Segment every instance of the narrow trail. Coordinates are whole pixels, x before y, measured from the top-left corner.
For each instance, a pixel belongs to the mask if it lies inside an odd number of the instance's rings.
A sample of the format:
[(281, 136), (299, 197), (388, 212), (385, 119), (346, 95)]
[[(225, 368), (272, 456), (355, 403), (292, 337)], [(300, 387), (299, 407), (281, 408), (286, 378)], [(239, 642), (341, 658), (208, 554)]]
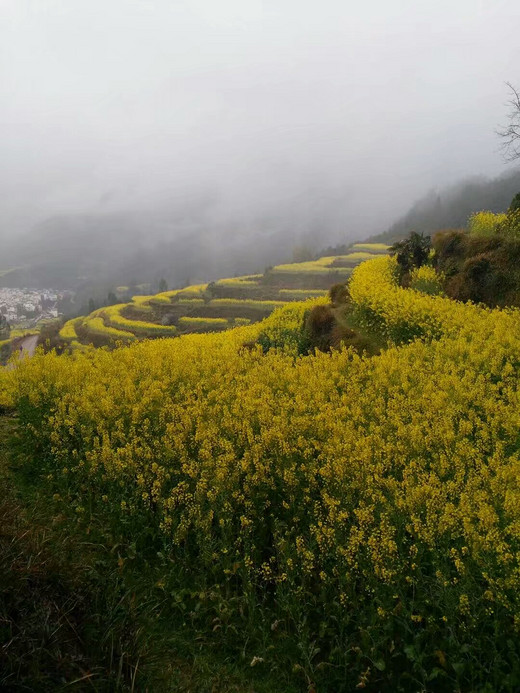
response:
[(35, 352), (38, 342), (39, 335), (31, 335), (26, 337), (20, 342), (18, 346), (18, 350), (21, 356), (33, 356)]
[[(30, 335), (23, 338), (18, 344), (16, 350), (18, 354), (18, 358), (32, 357), (34, 354), (38, 344), (39, 335)], [(15, 361), (11, 361), (7, 366), (8, 369), (12, 369), (15, 365)]]

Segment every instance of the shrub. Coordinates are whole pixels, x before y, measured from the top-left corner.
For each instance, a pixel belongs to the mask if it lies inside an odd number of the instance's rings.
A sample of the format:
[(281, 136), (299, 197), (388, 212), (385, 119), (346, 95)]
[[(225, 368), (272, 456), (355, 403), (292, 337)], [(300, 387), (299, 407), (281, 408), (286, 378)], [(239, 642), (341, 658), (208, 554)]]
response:
[(47, 351), (55, 349), (60, 353), (63, 347), (63, 342), (60, 331), (63, 325), (59, 319), (58, 320), (54, 320), (45, 324), (41, 325), (38, 343), (40, 345)]
[(467, 235), (463, 230), (451, 229), (437, 232), (433, 238), (433, 247), (434, 251), (433, 262), (436, 268), (440, 269), (446, 276), (450, 276), (458, 271), (460, 260), (465, 257), (467, 242)]
[(444, 289), (449, 297), (465, 301), (482, 302), (490, 306), (520, 305), (520, 240), (499, 232), (500, 226), (492, 236), (477, 236), (455, 231), (444, 232), (436, 235), (434, 239), (435, 254), (434, 259), (437, 271), (443, 273), (445, 277)]
[(342, 283), (337, 283), (330, 287), (329, 296), (330, 300), (333, 305), (337, 305), (346, 303), (348, 299), (348, 290), (346, 284)]
[(0, 341), (5, 340), (9, 338), (10, 330), (10, 326), (6, 319), (4, 315), (0, 314)]
[(336, 326), (336, 319), (332, 308), (328, 305), (317, 305), (311, 309), (306, 317), (305, 324), (305, 329), (308, 340), (308, 347), (309, 351), (316, 349), (323, 351), (328, 351), (333, 344), (334, 338), (333, 331)]
[(168, 313), (161, 317), (161, 325), (164, 326), (170, 326), (175, 325), (177, 318), (175, 314), (173, 313)]
[(509, 213), (514, 212), (518, 210), (520, 210), (520, 192), (514, 196), (514, 197), (512, 201), (508, 210)]
[(420, 267), (427, 262), (430, 253), (431, 245), (431, 237), (415, 232), (411, 232), (408, 238), (397, 242), (389, 248), (390, 254), (396, 257), (402, 278), (414, 268)]
[(209, 282), (207, 286), (205, 292), (206, 290), (206, 294), (211, 298), (212, 298), (215, 292), (216, 283), (214, 282)]

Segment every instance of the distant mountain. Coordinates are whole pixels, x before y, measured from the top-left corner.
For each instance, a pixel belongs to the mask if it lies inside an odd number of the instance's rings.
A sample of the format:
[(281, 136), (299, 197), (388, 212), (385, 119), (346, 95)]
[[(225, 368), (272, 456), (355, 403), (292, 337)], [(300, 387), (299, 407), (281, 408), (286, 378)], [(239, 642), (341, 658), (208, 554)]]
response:
[(496, 213), (506, 211), (514, 195), (520, 191), (520, 169), (493, 179), (476, 177), (440, 191), (432, 191), (416, 202), (406, 214), (398, 220), (385, 232), (370, 238), (370, 242), (380, 242), (391, 243), (406, 236), (412, 231), (423, 232), (429, 234), (441, 229), (465, 227), (469, 216), (476, 211), (488, 210)]
[(314, 216), (287, 201), (260, 214), (238, 212), (235, 217), (223, 214), (218, 204), (208, 198), (180, 200), (151, 209), (106, 214), (74, 214), (54, 216), (39, 224), (10, 248), (9, 253), (3, 252), (1, 269), (22, 268), (0, 279), (0, 286), (32, 286), (74, 289), (84, 294), (97, 290), (104, 293), (109, 286), (153, 284), (164, 278), (170, 287), (180, 287), (196, 281), (206, 281), (225, 276), (262, 271), (268, 266), (292, 259), (293, 249), (300, 244), (316, 243), (333, 235), (342, 226), (339, 211), (331, 221), (325, 209), (316, 209)]

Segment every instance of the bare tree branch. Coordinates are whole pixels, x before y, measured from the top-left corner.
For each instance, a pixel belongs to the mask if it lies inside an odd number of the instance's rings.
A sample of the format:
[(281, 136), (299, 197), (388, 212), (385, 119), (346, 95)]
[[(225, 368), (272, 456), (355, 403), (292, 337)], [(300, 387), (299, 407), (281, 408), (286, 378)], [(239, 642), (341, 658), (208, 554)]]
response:
[(502, 139), (501, 146), (503, 153), (504, 159), (509, 162), (514, 161), (520, 158), (520, 93), (511, 83), (507, 82), (506, 84), (512, 94), (508, 104), (510, 110), (508, 115), (509, 123), (496, 131), (497, 135)]

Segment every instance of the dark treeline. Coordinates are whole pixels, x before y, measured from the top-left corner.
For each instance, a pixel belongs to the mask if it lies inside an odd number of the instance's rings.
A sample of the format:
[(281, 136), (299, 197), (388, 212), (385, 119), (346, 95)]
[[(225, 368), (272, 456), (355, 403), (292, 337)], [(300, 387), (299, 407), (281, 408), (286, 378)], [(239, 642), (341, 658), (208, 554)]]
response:
[(465, 227), (470, 215), (478, 211), (487, 210), (497, 213), (506, 211), (514, 195), (520, 191), (520, 170), (516, 170), (494, 179), (489, 179), (482, 177), (471, 179), (439, 192), (433, 190), (416, 202), (406, 214), (391, 225), (387, 231), (371, 238), (371, 242), (383, 242), (392, 243), (403, 238), (413, 231), (429, 234), (441, 229)]

